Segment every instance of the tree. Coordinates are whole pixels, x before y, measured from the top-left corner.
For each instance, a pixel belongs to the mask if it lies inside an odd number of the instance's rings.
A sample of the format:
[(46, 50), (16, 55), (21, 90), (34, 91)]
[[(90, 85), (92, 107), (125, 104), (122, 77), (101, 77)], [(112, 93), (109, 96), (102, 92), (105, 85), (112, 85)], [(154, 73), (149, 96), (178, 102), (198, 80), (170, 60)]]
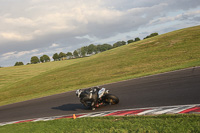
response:
[(159, 34), (157, 33), (153, 33), (149, 36), (154, 37), (152, 36), (157, 36)]
[(88, 46), (83, 46), (85, 47), (81, 47), (80, 49), (78, 49), (79, 56), (80, 55), (83, 57), (87, 55), (88, 55)]
[(38, 57), (37, 56), (33, 56), (32, 58), (31, 56), (31, 64), (36, 64), (40, 62)]
[(98, 44), (100, 45), (97, 45), (97, 50), (98, 52), (102, 52), (103, 50), (102, 49), (102, 45)]
[(136, 39), (135, 37), (135, 42), (138, 41), (140, 41), (140, 38), (138, 36)]
[(44, 55), (40, 57), (40, 62), (43, 62), (41, 63), (46, 62), (50, 62), (50, 59), (48, 55)]
[(82, 56), (81, 55), (81, 48), (79, 48), (76, 50), (78, 54), (78, 57)]
[(59, 55), (56, 53), (55, 53), (52, 58), (55, 60), (53, 61), (58, 61), (59, 59)]
[(126, 45), (126, 42), (124, 41), (119, 41), (113, 44), (113, 48), (120, 47), (118, 46)]
[(42, 62), (43, 64), (44, 60), (43, 56), (42, 55), (40, 58), (40, 62)]
[(88, 47), (88, 54), (90, 54), (97, 53), (97, 46), (93, 44), (90, 44)]
[(100, 52), (101, 52), (112, 49), (113, 48), (112, 45), (108, 44), (104, 43), (106, 44), (100, 45), (100, 44), (96, 46), (96, 48), (95, 53)]
[(25, 64), (22, 62), (16, 62), (14, 66), (18, 66), (23, 65)]
[(156, 36), (159, 34), (157, 33), (151, 33), (150, 35), (145, 37), (144, 39), (145, 39)]
[(112, 49), (112, 45), (108, 44), (103, 44), (102, 47), (102, 51), (104, 51)]
[(84, 49), (86, 56), (88, 53), (88, 46), (84, 46), (83, 49)]
[(79, 57), (77, 50), (76, 49), (73, 53), (73, 55), (75, 58)]
[(66, 54), (62, 52), (60, 52), (59, 55), (59, 60), (64, 60), (66, 56)]
[(86, 52), (87, 52), (85, 48), (86, 47), (82, 47), (80, 50), (80, 54), (82, 57), (86, 56)]
[(128, 40), (127, 43), (129, 44), (134, 42), (132, 38), (131, 40)]
[(51, 61), (49, 56), (47, 55), (43, 55), (44, 61), (46, 62), (50, 62)]
[(72, 59), (73, 55), (71, 52), (67, 52), (66, 56), (70, 59), (71, 57)]

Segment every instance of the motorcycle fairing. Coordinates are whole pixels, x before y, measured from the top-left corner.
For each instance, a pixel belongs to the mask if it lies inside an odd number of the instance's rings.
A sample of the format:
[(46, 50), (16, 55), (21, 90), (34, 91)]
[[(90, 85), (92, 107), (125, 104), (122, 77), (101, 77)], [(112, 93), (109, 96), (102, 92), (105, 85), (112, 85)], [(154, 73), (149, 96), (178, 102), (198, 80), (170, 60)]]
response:
[(98, 98), (100, 98), (104, 95), (105, 91), (105, 88), (103, 88), (99, 90), (98, 94)]

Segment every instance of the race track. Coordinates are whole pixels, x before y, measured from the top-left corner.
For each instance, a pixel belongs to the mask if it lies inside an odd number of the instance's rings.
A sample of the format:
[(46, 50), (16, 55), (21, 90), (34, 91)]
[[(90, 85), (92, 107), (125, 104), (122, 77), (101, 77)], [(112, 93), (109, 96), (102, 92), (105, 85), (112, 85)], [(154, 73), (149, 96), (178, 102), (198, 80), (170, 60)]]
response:
[(111, 94), (114, 94), (118, 96), (121, 102), (117, 105), (110, 106), (106, 106), (99, 108), (94, 111), (86, 109), (80, 104), (79, 100), (75, 95), (74, 91), (46, 97), (13, 104), (0, 107), (0, 123), (5, 122), (44, 117), (55, 116), (72, 114), (87, 113), (103, 111), (124, 109), (137, 108), (153, 107), (164, 106), (181, 105), (194, 104), (200, 104), (200, 67), (196, 67), (177, 71), (145, 77), (111, 84), (103, 85), (103, 87), (109, 89)]

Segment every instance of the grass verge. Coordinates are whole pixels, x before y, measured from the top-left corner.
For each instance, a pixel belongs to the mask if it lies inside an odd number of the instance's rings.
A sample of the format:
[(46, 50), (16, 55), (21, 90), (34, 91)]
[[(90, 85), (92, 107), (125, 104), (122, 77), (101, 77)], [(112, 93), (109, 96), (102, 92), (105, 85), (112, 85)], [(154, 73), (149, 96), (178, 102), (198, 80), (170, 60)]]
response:
[(3, 133), (25, 133), (29, 132), (40, 133), (57, 133), (55, 132), (64, 133), (69, 133), (67, 132), (74, 133), (89, 133), (93, 132), (98, 133), (107, 132), (105, 133), (114, 132), (127, 133), (131, 132), (142, 133), (146, 132), (163, 133), (175, 132), (178, 133), (186, 133), (184, 132), (191, 133), (196, 133), (200, 132), (200, 115), (192, 115), (188, 114), (190, 115), (169, 115), (147, 116), (140, 116), (118, 117), (101, 117), (87, 118), (83, 118), (72, 120), (74, 119), (63, 119), (48, 121), (32, 122), (16, 124), (8, 125), (0, 127), (0, 132)]

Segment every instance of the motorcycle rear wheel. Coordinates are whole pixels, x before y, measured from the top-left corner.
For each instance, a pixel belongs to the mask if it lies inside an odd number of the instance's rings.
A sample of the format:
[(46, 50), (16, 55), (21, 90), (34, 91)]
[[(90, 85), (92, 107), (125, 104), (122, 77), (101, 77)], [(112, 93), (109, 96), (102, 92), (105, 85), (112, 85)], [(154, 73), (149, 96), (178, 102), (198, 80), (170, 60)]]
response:
[(119, 98), (116, 96), (111, 94), (107, 94), (105, 97), (105, 102), (111, 104), (112, 105), (120, 103), (119, 102)]

